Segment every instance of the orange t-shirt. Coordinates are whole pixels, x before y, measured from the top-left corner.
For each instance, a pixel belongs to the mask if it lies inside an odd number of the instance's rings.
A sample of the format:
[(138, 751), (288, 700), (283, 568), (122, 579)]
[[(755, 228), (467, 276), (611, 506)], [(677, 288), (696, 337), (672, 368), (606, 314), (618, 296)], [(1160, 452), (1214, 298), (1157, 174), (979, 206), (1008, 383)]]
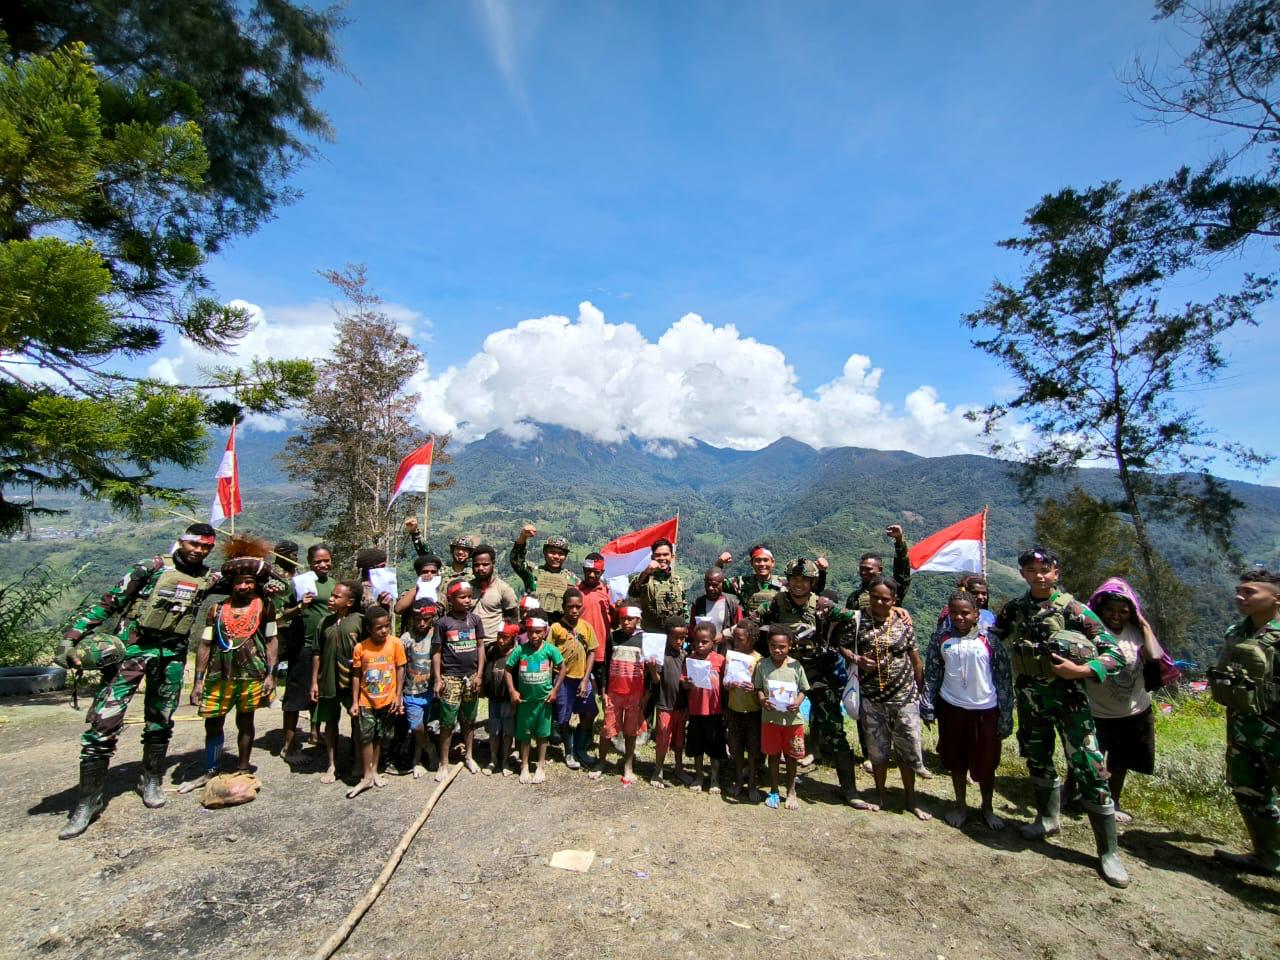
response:
[(359, 706), (363, 708), (376, 709), (388, 706), (399, 698), (398, 670), (408, 662), (402, 644), (388, 640), (377, 646), (362, 641), (355, 646), (352, 656), (352, 675), (360, 678)]

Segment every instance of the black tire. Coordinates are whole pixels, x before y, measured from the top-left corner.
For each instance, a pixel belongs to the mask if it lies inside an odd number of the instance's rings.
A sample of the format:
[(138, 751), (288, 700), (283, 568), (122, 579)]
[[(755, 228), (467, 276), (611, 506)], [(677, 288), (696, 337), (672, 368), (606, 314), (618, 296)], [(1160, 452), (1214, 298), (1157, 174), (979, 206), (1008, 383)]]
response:
[(42, 693), (61, 689), (66, 686), (66, 671), (62, 668), (54, 666), (41, 667), (31, 666), (0, 668), (0, 696), (18, 696)]

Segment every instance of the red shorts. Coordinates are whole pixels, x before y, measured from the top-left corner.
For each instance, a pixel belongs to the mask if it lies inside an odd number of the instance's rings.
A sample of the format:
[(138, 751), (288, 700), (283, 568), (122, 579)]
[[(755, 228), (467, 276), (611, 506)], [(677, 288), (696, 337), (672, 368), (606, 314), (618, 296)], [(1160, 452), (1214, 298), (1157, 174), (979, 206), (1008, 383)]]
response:
[(680, 710), (668, 711), (659, 710), (656, 716), (655, 749), (664, 753), (671, 749), (680, 751), (684, 748), (687, 710)]
[(764, 722), (761, 727), (761, 752), (766, 756), (782, 755), (797, 760), (802, 759), (806, 754), (803, 725), (783, 725)]
[(636, 736), (646, 728), (642, 710), (643, 690), (633, 695), (624, 696), (606, 693), (602, 735), (609, 740), (621, 734), (630, 737)]

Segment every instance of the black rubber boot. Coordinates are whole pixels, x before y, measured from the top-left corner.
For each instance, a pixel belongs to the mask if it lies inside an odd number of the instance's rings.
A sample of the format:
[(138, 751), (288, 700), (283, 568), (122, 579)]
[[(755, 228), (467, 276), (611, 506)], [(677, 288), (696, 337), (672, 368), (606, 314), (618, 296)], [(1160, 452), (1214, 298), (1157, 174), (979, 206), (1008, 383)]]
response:
[(593, 738), (593, 726), (589, 723), (583, 723), (580, 717), (579, 722), (573, 733), (573, 752), (582, 767), (589, 769), (596, 765), (596, 760), (589, 755), (589, 751)]
[(80, 766), (79, 798), (76, 806), (69, 816), (67, 822), (59, 833), (59, 839), (70, 839), (81, 835), (104, 809), (104, 784), (109, 762), (108, 758), (82, 759)]
[(138, 791), (142, 797), (145, 806), (152, 809), (163, 807), (166, 802), (162, 782), (167, 749), (167, 743), (144, 744), (142, 771), (139, 782)]
[(1099, 858), (1099, 872), (1106, 882), (1115, 887), (1123, 888), (1129, 885), (1130, 879), (1118, 853), (1116, 824), (1114, 806), (1099, 807), (1092, 804), (1084, 804), (1095, 839), (1096, 848)]
[(1030, 824), (1024, 825), (1020, 830), (1021, 836), (1028, 840), (1041, 840), (1058, 833), (1060, 829), (1061, 784), (1057, 780), (1049, 781), (1032, 778), (1037, 814), (1036, 819)]
[(1263, 819), (1241, 813), (1244, 823), (1252, 841), (1253, 852), (1248, 854), (1238, 854), (1219, 849), (1214, 849), (1214, 856), (1220, 863), (1231, 868), (1267, 876), (1280, 876), (1280, 822)]
[(835, 767), (842, 795), (845, 801), (849, 802), (857, 798), (856, 775), (856, 764), (852, 752), (845, 750), (837, 752), (834, 759)]

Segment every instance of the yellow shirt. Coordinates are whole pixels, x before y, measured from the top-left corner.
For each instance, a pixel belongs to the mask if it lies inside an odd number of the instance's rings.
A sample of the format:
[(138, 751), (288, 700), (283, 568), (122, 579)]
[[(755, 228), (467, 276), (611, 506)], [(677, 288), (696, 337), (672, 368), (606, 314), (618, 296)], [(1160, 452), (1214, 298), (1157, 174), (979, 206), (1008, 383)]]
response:
[(588, 654), (598, 648), (598, 643), (591, 625), (583, 619), (580, 619), (572, 631), (560, 623), (553, 624), (550, 629), (550, 639), (563, 655), (566, 666), (566, 678), (577, 680), (584, 678), (586, 674), (586, 662)]

